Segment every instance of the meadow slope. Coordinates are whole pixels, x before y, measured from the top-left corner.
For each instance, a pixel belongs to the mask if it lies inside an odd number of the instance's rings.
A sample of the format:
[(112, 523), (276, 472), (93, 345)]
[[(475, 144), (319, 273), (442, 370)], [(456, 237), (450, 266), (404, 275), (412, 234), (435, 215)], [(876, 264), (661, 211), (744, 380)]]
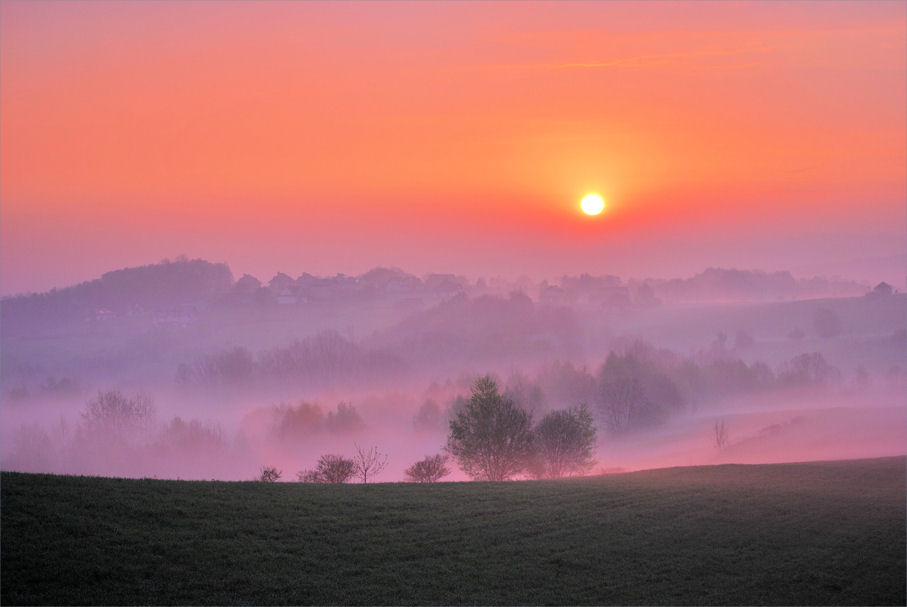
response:
[(867, 460), (664, 469), (572, 480), (494, 483), (386, 484), (330, 486), (288, 483), (161, 481), (2, 473), (2, 604), (680, 604), (905, 605), (905, 457)]

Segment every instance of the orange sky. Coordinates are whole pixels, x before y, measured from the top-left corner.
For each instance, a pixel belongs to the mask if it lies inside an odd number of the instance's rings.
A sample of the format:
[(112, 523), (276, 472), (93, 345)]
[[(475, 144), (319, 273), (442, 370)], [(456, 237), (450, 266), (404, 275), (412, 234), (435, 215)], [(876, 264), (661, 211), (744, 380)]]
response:
[[(237, 275), (248, 270), (265, 281), (276, 272), (358, 273), (381, 263), (412, 271), (543, 277), (582, 272), (677, 276), (715, 265), (804, 270), (864, 257), (903, 255), (905, 244), (905, 69), (907, 18), (903, 2), (695, 3), (416, 3), (0, 2), (0, 289), (5, 294), (70, 284), (112, 269), (184, 254), (229, 263)], [(608, 200), (608, 212), (595, 220), (580, 216), (577, 202), (586, 191), (598, 191)]]

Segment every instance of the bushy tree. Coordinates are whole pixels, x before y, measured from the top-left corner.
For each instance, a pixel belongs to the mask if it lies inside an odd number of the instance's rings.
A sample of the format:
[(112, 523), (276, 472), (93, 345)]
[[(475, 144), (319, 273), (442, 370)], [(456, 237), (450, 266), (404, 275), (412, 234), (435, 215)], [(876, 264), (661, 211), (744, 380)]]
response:
[(531, 415), (517, 406), (511, 399), (500, 394), (496, 383), (489, 375), (478, 379), (473, 386), (470, 399), (451, 421), (447, 449), (456, 460), (461, 469), (475, 479), (498, 481), (509, 479), (525, 470), (532, 451)]
[(298, 473), (297, 478), (303, 482), (328, 483), (338, 484), (347, 482), (352, 478), (356, 470), (355, 462), (340, 455), (329, 454), (320, 456), (315, 470), (305, 470)]
[(437, 454), (432, 456), (428, 456), (422, 460), (413, 464), (404, 471), (408, 481), (423, 483), (433, 483), (448, 475), (450, 471), (446, 464), (448, 460), (448, 455)]
[(413, 426), (416, 432), (424, 433), (437, 432), (442, 428), (442, 417), (440, 407), (436, 401), (428, 399), (422, 405), (414, 417), (413, 422)]
[(386, 454), (381, 454), (375, 446), (368, 449), (364, 449), (356, 444), (356, 454), (353, 459), (355, 466), (354, 473), (362, 482), (367, 484), (369, 477), (373, 477), (383, 471), (387, 464), (388, 458)]
[(180, 416), (175, 417), (160, 430), (157, 437), (156, 446), (160, 449), (183, 454), (197, 454), (214, 451), (224, 448), (223, 434), (220, 427), (216, 425), (204, 424), (196, 418), (185, 422)]
[(320, 430), (325, 423), (325, 416), (318, 405), (300, 401), (297, 406), (280, 405), (275, 412), (275, 427), (276, 433), (281, 439), (295, 441), (308, 436)]
[(542, 419), (533, 431), (533, 444), (534, 448), (532, 472), (537, 478), (557, 478), (587, 472), (595, 463), (592, 457), (595, 448), (596, 430), (592, 417), (585, 404), (571, 409), (551, 412)]
[(326, 420), (326, 426), (330, 432), (340, 434), (346, 434), (358, 432), (363, 429), (365, 426), (354, 405), (348, 403), (340, 402), (337, 406), (336, 412), (328, 412)]

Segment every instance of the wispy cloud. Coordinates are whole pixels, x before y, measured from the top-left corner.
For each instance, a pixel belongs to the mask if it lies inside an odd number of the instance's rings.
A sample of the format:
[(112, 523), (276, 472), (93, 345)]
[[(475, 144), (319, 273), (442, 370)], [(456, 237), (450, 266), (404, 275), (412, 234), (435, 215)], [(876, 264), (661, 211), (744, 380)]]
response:
[[(463, 67), (467, 69), (534, 70), (605, 69), (657, 68), (689, 63), (702, 58), (727, 57), (751, 54), (765, 54), (774, 51), (776, 47), (765, 45), (761, 45), (732, 49), (706, 49), (693, 51), (643, 54), (596, 61), (548, 62), (472, 65)], [(757, 66), (759, 62), (731, 63), (729, 64), (713, 64), (696, 66), (714, 69), (727, 69)]]

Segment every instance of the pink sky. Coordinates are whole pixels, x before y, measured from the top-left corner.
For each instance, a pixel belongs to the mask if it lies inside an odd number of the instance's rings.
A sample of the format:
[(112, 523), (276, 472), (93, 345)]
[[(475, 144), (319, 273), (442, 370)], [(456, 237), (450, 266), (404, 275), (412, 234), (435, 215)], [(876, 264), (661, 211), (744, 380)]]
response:
[[(905, 10), (902, 2), (693, 3), (564, 3), (22, 2), (1, 0), (0, 22), (0, 292), (8, 294), (71, 284), (119, 267), (149, 263), (181, 254), (229, 263), (235, 274), (359, 273), (377, 265), (395, 265), (410, 271), (543, 277), (582, 272), (681, 277), (713, 265), (845, 274), (873, 273), (852, 260), (888, 258), (885, 279), (903, 283), (907, 220), (905, 131)], [(603, 216), (581, 216), (578, 201), (589, 190), (601, 193), (609, 205)]]

